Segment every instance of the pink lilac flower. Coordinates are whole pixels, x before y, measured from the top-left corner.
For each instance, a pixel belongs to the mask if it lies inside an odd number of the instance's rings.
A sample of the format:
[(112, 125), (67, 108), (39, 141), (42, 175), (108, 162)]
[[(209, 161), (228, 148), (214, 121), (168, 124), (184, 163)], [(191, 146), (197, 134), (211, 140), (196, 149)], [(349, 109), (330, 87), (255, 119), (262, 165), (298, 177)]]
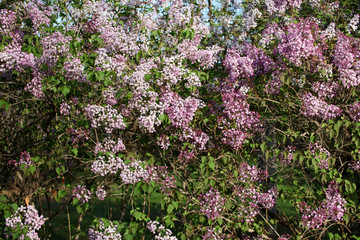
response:
[(26, 14), (31, 20), (33, 24), (33, 28), (37, 30), (39, 29), (41, 25), (49, 25), (50, 23), (50, 18), (49, 18), (52, 14), (52, 8), (50, 7), (45, 7), (43, 3), (40, 1), (29, 1), (31, 2), (21, 4), (21, 5), (26, 12)]
[(109, 152), (113, 154), (114, 154), (125, 151), (125, 145), (124, 145), (122, 140), (119, 138), (115, 141), (109, 138), (105, 138), (102, 142), (97, 142), (94, 151), (94, 153), (97, 154), (100, 152), (105, 152), (103, 153)]
[(32, 240), (40, 240), (36, 231), (38, 231), (42, 226), (45, 222), (45, 218), (41, 215), (39, 216), (38, 212), (31, 204), (26, 207), (22, 205), (21, 205), (11, 217), (5, 219), (5, 226), (8, 228), (14, 229), (14, 230), (19, 228), (28, 230), (27, 234), (24, 236), (23, 234), (19, 237), (23, 239), (27, 237), (31, 239)]
[(319, 98), (321, 99), (326, 98), (331, 98), (335, 97), (336, 93), (340, 86), (338, 83), (334, 82), (317, 82), (313, 84), (312, 83), (312, 87), (313, 91), (317, 93)]
[(55, 32), (50, 35), (41, 39), (41, 44), (44, 51), (40, 59), (40, 62), (48, 64), (49, 66), (53, 66), (58, 61), (59, 57), (63, 56), (67, 56), (69, 52), (69, 48), (70, 38), (72, 38), (68, 36), (64, 36), (61, 32)]
[(87, 81), (86, 76), (84, 73), (84, 69), (85, 69), (81, 62), (82, 61), (78, 58), (73, 58), (71, 59), (70, 59), (64, 63), (64, 67), (65, 75), (68, 80), (75, 80), (81, 82), (85, 82)]
[(113, 87), (109, 87), (107, 90), (103, 91), (103, 95), (104, 99), (106, 99), (105, 103), (112, 106), (117, 104), (116, 92), (114, 88)]
[(191, 151), (190, 151), (186, 149), (187, 150), (181, 150), (179, 155), (178, 158), (179, 162), (185, 165), (191, 162), (191, 160), (195, 158), (195, 154), (193, 150)]
[(219, 217), (224, 209), (225, 199), (224, 197), (221, 197), (220, 193), (215, 189), (210, 188), (210, 190), (204, 194), (200, 194), (198, 198), (200, 201), (200, 205), (201, 207), (200, 212), (205, 215), (209, 219), (213, 220)]
[(349, 114), (352, 119), (356, 122), (360, 122), (360, 102), (356, 102), (352, 104), (349, 109)]
[(163, 225), (156, 221), (149, 221), (147, 224), (147, 228), (151, 233), (155, 235), (155, 238), (153, 239), (160, 240), (176, 240), (178, 239), (174, 236), (170, 236), (172, 235), (172, 231), (168, 229), (166, 229)]
[(98, 158), (94, 161), (93, 162), (91, 166), (91, 171), (95, 174), (99, 174), (100, 176), (104, 176), (108, 174), (117, 174), (118, 171), (124, 169), (124, 165), (125, 165), (122, 159), (112, 154), (107, 157), (105, 156), (98, 156)]
[(125, 184), (133, 184), (143, 180), (149, 178), (149, 172), (141, 166), (144, 165), (144, 163), (138, 160), (132, 160), (130, 163), (123, 165), (123, 168), (120, 174), (120, 176)]
[(65, 102), (63, 102), (62, 104), (61, 102), (60, 109), (60, 114), (64, 115), (65, 116), (69, 115), (70, 113), (71, 108), (70, 105)]
[(174, 176), (169, 173), (166, 166), (157, 166), (149, 165), (145, 167), (148, 173), (147, 176), (149, 177), (144, 180), (147, 182), (152, 181), (156, 183), (159, 187), (160, 185), (160, 190), (166, 195), (171, 195), (172, 191), (176, 186), (176, 181)]
[(341, 81), (344, 87), (349, 88), (354, 86), (358, 86), (360, 83), (360, 66), (359, 41), (340, 32), (337, 32), (337, 42), (335, 46), (335, 52), (334, 50), (333, 60), (334, 64), (338, 69), (340, 81)]
[(95, 194), (96, 194), (97, 198), (102, 201), (106, 198), (106, 193), (107, 195), (106, 191), (102, 188), (104, 187), (98, 187)]
[(16, 17), (16, 13), (13, 11), (9, 9), (1, 9), (0, 12), (0, 33), (6, 35), (8, 35), (13, 31), (15, 27)]
[(88, 137), (90, 133), (90, 131), (89, 130), (82, 127), (78, 128), (80, 129), (75, 129), (71, 128), (67, 129), (67, 133), (68, 133), (71, 139), (72, 143), (73, 144), (77, 144), (85, 141), (89, 139)]
[(225, 238), (225, 234), (221, 234), (217, 233), (215, 229), (208, 228), (207, 231), (203, 237), (203, 240), (223, 240)]
[(157, 141), (157, 144), (162, 148), (160, 149), (167, 150), (169, 148), (170, 144), (170, 142), (169, 137), (163, 134), (161, 135), (160, 136)]
[(10, 44), (10, 45), (4, 48), (0, 53), (0, 73), (6, 72), (8, 71), (15, 70), (19, 72), (23, 72), (26, 68), (34, 68), (36, 64), (36, 60), (35, 56), (31, 53), (22, 52), (21, 47), (21, 45), (14, 44)]
[(112, 222), (108, 220), (109, 226), (105, 226), (104, 222), (101, 220), (100, 219), (98, 223), (96, 226), (92, 226), (89, 228), (88, 235), (90, 240), (121, 240), (122, 238), (121, 234), (118, 231), (118, 226)]
[(189, 97), (185, 99), (181, 98), (177, 93), (168, 91), (164, 93), (161, 98), (161, 100), (164, 104), (165, 112), (169, 117), (173, 126), (180, 128), (186, 128), (189, 123), (194, 119), (195, 113), (199, 108), (203, 107), (203, 103), (198, 99)]
[(346, 210), (345, 205), (346, 201), (341, 195), (338, 188), (337, 184), (333, 180), (329, 185), (326, 191), (326, 198), (321, 204), (318, 208), (314, 209), (305, 202), (300, 202), (300, 210), (302, 213), (302, 225), (309, 229), (317, 229), (321, 227), (326, 220), (335, 221), (337, 222), (342, 220)]
[(330, 152), (318, 143), (312, 144), (311, 142), (310, 147), (310, 151), (313, 157), (318, 161), (317, 165), (318, 165), (320, 169), (328, 169), (329, 167), (328, 163), (330, 159)]
[(72, 195), (74, 199), (78, 199), (82, 204), (86, 203), (91, 199), (92, 195), (90, 191), (85, 186), (79, 185), (75, 187), (74, 188), (72, 194)]
[(283, 164), (287, 164), (288, 165), (292, 163), (294, 159), (293, 156), (294, 153), (296, 149), (297, 148), (293, 146), (289, 146), (284, 150), (288, 153), (286, 158), (283, 158), (282, 156), (281, 161)]
[(311, 93), (308, 92), (303, 95), (302, 100), (303, 103), (301, 107), (302, 111), (303, 114), (307, 117), (317, 117), (325, 120), (332, 119), (340, 115), (342, 111), (338, 106), (332, 105), (327, 104), (324, 100), (318, 98), (311, 94)]
[(84, 109), (91, 122), (91, 126), (95, 128), (97, 128), (101, 126), (104, 126), (105, 130), (107, 133), (111, 133), (114, 129), (125, 129), (126, 126), (124, 122), (123, 123), (123, 118), (121, 114), (119, 114), (117, 110), (108, 105), (104, 107), (96, 105), (89, 105)]
[(285, 33), (280, 37), (280, 41), (277, 47), (273, 52), (281, 55), (285, 57), (290, 61), (297, 66), (301, 66), (304, 59), (305, 60), (314, 59), (321, 60), (323, 59), (322, 48), (322, 44), (316, 43), (322, 41), (321, 36), (315, 33), (320, 32), (318, 25), (314, 22), (310, 21), (306, 19), (302, 19), (297, 23), (292, 23), (286, 26), (285, 27)]
[(189, 127), (185, 127), (187, 128), (184, 128), (182, 133), (179, 137), (179, 140), (184, 141), (190, 141), (194, 143), (194, 145), (198, 146), (199, 148), (199, 150), (204, 150), (206, 149), (206, 145), (209, 140), (209, 136), (205, 133), (200, 130), (195, 130)]
[(277, 190), (274, 188), (270, 189), (267, 193), (260, 192), (257, 188), (253, 187), (244, 187), (238, 186), (234, 188), (234, 194), (238, 197), (237, 201), (238, 207), (238, 215), (242, 222), (252, 223), (255, 219), (255, 217), (259, 214), (261, 206), (270, 210), (275, 204), (277, 196)]

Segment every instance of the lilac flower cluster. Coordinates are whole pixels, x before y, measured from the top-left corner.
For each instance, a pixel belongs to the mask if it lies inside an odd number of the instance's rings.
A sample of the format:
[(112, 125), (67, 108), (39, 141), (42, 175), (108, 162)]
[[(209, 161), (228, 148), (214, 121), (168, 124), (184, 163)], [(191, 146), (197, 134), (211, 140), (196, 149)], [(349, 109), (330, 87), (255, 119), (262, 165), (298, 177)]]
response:
[(160, 185), (160, 190), (166, 195), (170, 195), (172, 192), (172, 188), (173, 190), (176, 186), (176, 182), (175, 177), (168, 172), (167, 167), (168, 166), (158, 166), (148, 165), (147, 167), (146, 165), (147, 174), (147, 178), (143, 178), (148, 182), (151, 181), (155, 182), (159, 187)]
[(122, 238), (121, 234), (118, 231), (118, 226), (112, 222), (110, 221), (108, 221), (109, 223), (107, 227), (104, 222), (101, 220), (99, 220), (98, 224), (95, 225), (97, 226), (92, 226), (89, 228), (88, 235), (90, 240), (121, 240)]
[(102, 201), (106, 198), (106, 194), (107, 194), (105, 190), (104, 190), (102, 186), (100, 187), (98, 187), (95, 193), (98, 199)]
[(41, 215), (39, 216), (38, 212), (31, 204), (26, 207), (22, 205), (21, 205), (11, 217), (5, 219), (5, 225), (11, 232), (11, 230), (15, 230), (19, 228), (28, 230), (27, 234), (25, 236), (23, 235), (20, 236), (20, 239), (24, 239), (27, 237), (31, 239), (32, 240), (40, 240), (36, 231), (38, 231), (42, 226), (45, 222), (45, 218)]
[(352, 104), (349, 109), (349, 114), (352, 119), (356, 122), (360, 122), (360, 102), (356, 102)]
[(173, 126), (180, 128), (186, 128), (189, 123), (193, 120), (195, 113), (199, 108), (203, 107), (203, 103), (198, 99), (189, 97), (183, 100), (178, 94), (174, 92), (169, 91), (162, 94), (161, 100), (164, 104), (165, 111), (168, 115), (170, 119)]
[(40, 73), (35, 69), (32, 80), (27, 84), (24, 90), (29, 92), (31, 93), (37, 98), (41, 99), (44, 95), (43, 91), (42, 90), (43, 85), (42, 84), (42, 77)]
[(179, 140), (184, 141), (192, 141), (194, 144), (195, 145), (199, 147), (199, 150), (204, 150), (206, 149), (206, 145), (209, 140), (209, 136), (205, 133), (200, 130), (194, 130), (193, 128), (187, 127), (185, 128), (184, 128), (182, 133), (179, 137)]
[(52, 15), (53, 9), (50, 7), (45, 7), (43, 3), (40, 1), (28, 1), (30, 2), (21, 4), (22, 8), (25, 10), (26, 14), (31, 20), (33, 24), (33, 28), (37, 30), (39, 29), (41, 25), (49, 25), (50, 23), (50, 18), (48, 18)]
[(109, 138), (105, 138), (102, 142), (97, 142), (94, 151), (94, 153), (97, 154), (100, 152), (105, 152), (103, 153), (109, 152), (113, 154), (114, 154), (125, 151), (125, 146), (120, 138), (118, 138), (116, 142), (113, 140)]
[(301, 19), (299, 23), (292, 23), (284, 27), (286, 34), (281, 35), (279, 44), (278, 45), (274, 52), (284, 56), (297, 66), (302, 65), (302, 60), (307, 60), (312, 57), (321, 60), (323, 59), (322, 50), (322, 45), (318, 44), (324, 39), (321, 39), (321, 35), (314, 34), (320, 32), (318, 25), (314, 22), (305, 19)]
[(270, 209), (275, 205), (277, 196), (277, 191), (275, 188), (271, 188), (267, 193), (263, 193), (259, 191), (256, 187), (246, 187), (237, 186), (234, 190), (235, 194), (238, 198), (237, 204), (239, 212), (238, 213), (240, 218), (242, 222), (252, 223), (255, 219), (255, 217), (259, 214), (259, 210), (261, 206), (265, 208)]
[(124, 163), (122, 159), (111, 154), (107, 157), (103, 156), (98, 156), (97, 160), (94, 161), (91, 166), (91, 171), (95, 174), (99, 174), (100, 176), (104, 176), (108, 174), (115, 174), (120, 170), (124, 169)]
[(149, 221), (147, 225), (147, 229), (156, 236), (155, 237), (154, 239), (159, 240), (176, 240), (178, 239), (174, 236), (170, 236), (172, 235), (172, 231), (168, 229), (166, 229), (163, 225), (156, 221)]
[(195, 155), (194, 150), (190, 151), (186, 149), (187, 150), (181, 150), (179, 155), (178, 158), (179, 162), (185, 165), (189, 163), (190, 161), (191, 163), (191, 160), (195, 158)]
[(1, 9), (0, 12), (0, 33), (6, 36), (7, 35), (9, 35), (14, 29), (14, 25), (16, 21), (16, 14), (14, 11), (6, 9)]
[(116, 76), (120, 77), (124, 68), (126, 67), (125, 58), (120, 54), (115, 55), (114, 57), (110, 56), (109, 56), (108, 52), (105, 48), (101, 48), (96, 51), (98, 54), (98, 56), (95, 61), (95, 66), (99, 67), (101, 70), (106, 71), (114, 71), (116, 75)]
[(230, 90), (224, 90), (222, 94), (223, 102), (223, 117), (219, 119), (220, 124), (220, 128), (223, 129), (223, 136), (222, 141), (226, 144), (230, 145), (235, 149), (241, 148), (244, 143), (248, 139), (252, 136), (252, 131), (261, 131), (260, 119), (260, 115), (258, 113), (251, 111), (249, 105), (246, 101), (246, 96), (242, 94), (239, 90), (232, 89)]
[(22, 163), (23, 165), (24, 163), (25, 167), (29, 167), (32, 163), (30, 153), (29, 153), (25, 151), (20, 154), (20, 156), (19, 160), (16, 164), (16, 167), (20, 167)]
[(168, 136), (163, 134), (162, 134), (158, 137), (157, 144), (162, 148), (160, 149), (166, 150), (168, 149), (170, 145), (170, 141)]
[(334, 82), (317, 82), (313, 84), (312, 83), (312, 87), (313, 91), (317, 93), (319, 98), (321, 99), (326, 98), (331, 98), (335, 97), (336, 93), (340, 86), (338, 83)]
[(326, 191), (326, 198), (318, 208), (314, 209), (308, 205), (304, 202), (300, 202), (300, 210), (302, 213), (302, 225), (309, 229), (317, 229), (321, 227), (326, 220), (335, 221), (341, 221), (345, 213), (346, 209), (345, 207), (346, 201), (341, 195), (338, 188), (337, 184), (333, 180), (329, 185)]
[(119, 114), (117, 110), (108, 105), (104, 107), (96, 105), (89, 105), (84, 109), (91, 122), (91, 126), (95, 128), (97, 128), (101, 126), (104, 126), (107, 133), (111, 133), (114, 129), (125, 129), (126, 126), (124, 122), (123, 123), (123, 118), (121, 114)]
[(200, 205), (201, 207), (200, 212), (205, 215), (209, 219), (213, 220), (219, 217), (224, 209), (225, 199), (224, 197), (221, 197), (220, 193), (215, 189), (210, 188), (210, 190), (204, 194), (199, 194), (198, 198), (200, 201)]
[(340, 81), (341, 81), (344, 87), (349, 88), (352, 86), (358, 86), (360, 83), (360, 60), (359, 41), (355, 40), (353, 37), (349, 37), (339, 31), (337, 34), (337, 42), (335, 46), (335, 50), (333, 58), (333, 62), (338, 69)]
[(69, 80), (75, 80), (81, 82), (85, 82), (87, 81), (86, 76), (84, 73), (84, 67), (82, 64), (80, 59), (78, 58), (72, 58), (65, 62), (64, 65), (63, 70), (64, 68), (66, 78)]
[(327, 150), (322, 146), (318, 143), (312, 144), (311, 142), (310, 147), (310, 151), (313, 157), (318, 161), (317, 165), (318, 165), (320, 169), (327, 169), (329, 168), (329, 164), (328, 163), (330, 159), (331, 156), (329, 151)]
[(302, 113), (307, 117), (317, 117), (325, 120), (332, 119), (340, 115), (342, 111), (338, 106), (332, 105), (327, 104), (324, 100), (320, 99), (308, 92), (303, 95), (302, 100), (302, 107), (301, 105)]
[(285, 159), (281, 153), (280, 159), (281, 163), (288, 165), (292, 163), (294, 159), (293, 157), (294, 151), (295, 153), (296, 147), (294, 146), (288, 146), (285, 150), (287, 151), (287, 155)]
[(31, 53), (22, 52), (21, 49), (21, 45), (13, 44), (10, 45), (4, 48), (4, 50), (0, 52), (0, 73), (6, 72), (8, 71), (15, 70), (19, 72), (23, 72), (28, 67), (32, 68), (36, 65), (35, 56)]
[(225, 239), (225, 234), (220, 235), (218, 232), (217, 234), (215, 229), (208, 228), (207, 231), (203, 237), (203, 240), (221, 240)]
[(73, 144), (77, 144), (85, 141), (89, 139), (88, 137), (90, 133), (90, 131), (88, 129), (81, 127), (79, 129), (75, 129), (71, 128), (67, 129), (67, 133), (68, 133), (71, 139), (72, 143)]
[(75, 187), (74, 188), (72, 194), (73, 199), (75, 199), (79, 200), (82, 204), (86, 203), (91, 199), (92, 195), (92, 194), (85, 186), (79, 185)]
[(143, 168), (144, 163), (142, 161), (131, 159), (133, 160), (129, 163), (125, 165), (123, 165), (123, 168), (120, 174), (121, 177), (123, 182), (126, 184), (133, 184), (149, 178), (149, 175), (147, 170)]
[(284, 0), (286, 1), (278, 0), (265, 0), (265, 4), (267, 8), (267, 10), (270, 15), (277, 14), (283, 14), (287, 9), (292, 8), (300, 8), (302, 1), (303, 0)]
[(40, 59), (40, 63), (45, 63), (51, 66), (55, 65), (55, 64), (58, 60), (60, 56), (67, 56), (69, 52), (69, 45), (71, 38), (72, 37), (67, 36), (65, 37), (62, 33), (58, 32), (55, 32), (50, 35), (41, 39), (41, 44), (44, 51)]
[(63, 102), (62, 104), (61, 102), (60, 109), (60, 114), (61, 114), (65, 116), (69, 115), (70, 113), (71, 108), (69, 104), (65, 102)]
[(103, 91), (103, 95), (104, 99), (106, 99), (105, 103), (112, 106), (116, 105), (118, 100), (117, 100), (116, 96), (116, 92), (114, 88), (113, 87), (109, 87), (107, 90)]

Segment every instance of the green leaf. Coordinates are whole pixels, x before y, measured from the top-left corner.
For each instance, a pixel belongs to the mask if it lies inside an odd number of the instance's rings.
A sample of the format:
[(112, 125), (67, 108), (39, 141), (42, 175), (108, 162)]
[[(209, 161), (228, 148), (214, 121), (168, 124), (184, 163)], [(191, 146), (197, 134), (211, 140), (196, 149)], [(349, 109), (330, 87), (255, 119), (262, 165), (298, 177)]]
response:
[(78, 149), (74, 148), (70, 151), (76, 156), (77, 156), (78, 152)]
[(170, 204), (169, 206), (168, 204), (167, 211), (169, 214), (172, 213), (174, 209), (174, 205)]
[(209, 167), (214, 171), (215, 169), (215, 162), (212, 160), (208, 162)]
[(62, 90), (62, 92), (64, 95), (66, 97), (70, 91), (70, 88), (69, 88), (65, 86), (64, 86)]

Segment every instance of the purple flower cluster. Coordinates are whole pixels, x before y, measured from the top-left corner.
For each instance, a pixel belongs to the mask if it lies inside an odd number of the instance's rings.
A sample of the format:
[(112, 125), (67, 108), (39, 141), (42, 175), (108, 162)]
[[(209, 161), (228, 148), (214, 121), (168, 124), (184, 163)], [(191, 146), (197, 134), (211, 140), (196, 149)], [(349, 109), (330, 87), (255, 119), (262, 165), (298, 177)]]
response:
[(6, 72), (8, 71), (15, 70), (19, 72), (23, 72), (27, 67), (33, 68), (36, 64), (35, 57), (31, 52), (30, 54), (25, 52), (21, 51), (21, 45), (13, 44), (10, 45), (4, 48), (4, 50), (0, 52), (0, 73)]
[(330, 159), (331, 156), (329, 151), (327, 150), (322, 146), (318, 143), (312, 144), (311, 142), (310, 147), (310, 151), (313, 157), (318, 161), (317, 165), (318, 165), (320, 169), (327, 169), (329, 168), (329, 164), (328, 163)]
[(242, 94), (239, 90), (232, 89), (230, 90), (224, 90), (222, 95), (223, 101), (223, 117), (219, 119), (221, 126), (223, 130), (223, 137), (222, 141), (226, 144), (228, 144), (235, 149), (241, 148), (245, 141), (252, 136), (251, 131), (261, 131), (260, 116), (258, 113), (251, 111), (249, 105), (246, 101), (246, 96)]
[(72, 58), (70, 59), (64, 63), (64, 67), (65, 75), (68, 80), (75, 80), (81, 82), (86, 82), (86, 76), (84, 73), (84, 67), (82, 64), (80, 59), (78, 58)]
[(237, 204), (239, 212), (238, 213), (240, 218), (242, 222), (252, 223), (255, 219), (255, 218), (259, 213), (260, 206), (265, 208), (270, 209), (275, 205), (277, 196), (277, 191), (275, 188), (271, 188), (267, 193), (263, 193), (259, 191), (256, 187), (241, 187), (239, 186), (234, 189), (235, 194), (238, 198)]
[(106, 198), (106, 193), (107, 195), (106, 191), (102, 188), (104, 187), (98, 187), (95, 194), (96, 194), (97, 198), (102, 201)]
[(88, 137), (90, 133), (90, 131), (88, 129), (81, 127), (79, 129), (75, 129), (71, 128), (67, 129), (67, 133), (68, 133), (71, 139), (72, 143), (73, 144), (77, 144), (81, 142), (83, 142), (89, 139)]
[(42, 226), (45, 222), (45, 218), (41, 215), (39, 216), (38, 212), (31, 204), (26, 207), (22, 205), (21, 205), (11, 217), (5, 219), (5, 226), (10, 229), (13, 230), (20, 228), (23, 229), (27, 229), (28, 231), (26, 235), (22, 235), (19, 239), (24, 239), (27, 237), (31, 239), (32, 240), (40, 240), (36, 231), (38, 231)]
[(107, 90), (103, 91), (103, 95), (104, 99), (106, 99), (105, 103), (112, 106), (116, 105), (118, 100), (117, 101), (116, 95), (116, 91), (113, 87), (109, 87)]
[(292, 23), (286, 26), (284, 30), (285, 34), (281, 35), (279, 44), (275, 50), (275, 52), (285, 57), (290, 61), (297, 66), (302, 66), (302, 60), (307, 60), (311, 58), (311, 57), (318, 60), (323, 60), (321, 40), (322, 42), (321, 36), (315, 33), (321, 32), (318, 26), (315, 22), (310, 21), (306, 19), (301, 19), (299, 23)]
[(204, 194), (200, 194), (198, 198), (200, 201), (200, 205), (201, 207), (200, 212), (205, 215), (209, 219), (213, 220), (219, 217), (224, 209), (225, 199), (224, 197), (221, 197), (220, 193), (215, 189), (210, 188), (210, 190)]
[(104, 176), (108, 174), (116, 174), (120, 169), (121, 171), (124, 167), (124, 163), (122, 159), (111, 154), (107, 157), (103, 156), (98, 156), (97, 160), (94, 161), (91, 166), (91, 170), (94, 174), (98, 174), (102, 176)]
[(92, 195), (92, 194), (85, 186), (79, 185), (75, 187), (74, 188), (72, 194), (73, 199), (75, 199), (79, 200), (82, 204), (86, 203), (91, 199)]
[(123, 120), (123, 118), (121, 114), (115, 109), (108, 105), (104, 107), (96, 105), (89, 105), (84, 109), (91, 122), (91, 126), (95, 128), (97, 128), (101, 126), (104, 126), (106, 133), (110, 133), (115, 129), (125, 129), (126, 126)]
[(181, 150), (179, 155), (178, 158), (179, 162), (185, 165), (189, 163), (190, 161), (191, 163), (191, 160), (195, 158), (195, 154), (193, 150), (191, 151), (190, 151), (186, 149), (187, 150)]
[(327, 104), (324, 100), (320, 99), (308, 92), (303, 95), (302, 100), (302, 107), (301, 105), (302, 113), (307, 117), (317, 117), (325, 120), (332, 119), (340, 115), (342, 111), (338, 106), (332, 105)]
[(360, 43), (352, 37), (349, 37), (339, 31), (337, 34), (337, 42), (335, 46), (335, 50), (333, 58), (333, 61), (339, 72), (339, 77), (344, 87), (349, 88), (353, 86), (358, 86), (360, 83), (360, 50), (359, 52)]
[(349, 114), (352, 119), (356, 122), (360, 122), (360, 102), (356, 102), (352, 104), (349, 109)]
[(30, 18), (33, 24), (33, 28), (37, 30), (39, 29), (41, 25), (49, 25), (50, 23), (50, 18), (48, 18), (52, 15), (53, 9), (50, 7), (45, 7), (43, 3), (40, 1), (29, 1), (31, 2), (21, 4), (22, 8), (26, 11), (26, 15)]
[(158, 137), (157, 144), (158, 145), (162, 148), (160, 149), (166, 150), (168, 149), (170, 145), (170, 141), (168, 136), (163, 134), (162, 134)]
[(63, 102), (62, 104), (61, 102), (60, 109), (60, 114), (61, 114), (65, 116), (69, 115), (70, 113), (71, 108), (69, 104), (65, 102)]
[(162, 94), (161, 100), (164, 104), (164, 108), (166, 113), (169, 117), (173, 126), (180, 128), (186, 128), (191, 121), (193, 120), (195, 113), (199, 108), (203, 107), (203, 103), (198, 99), (189, 97), (183, 100), (178, 94), (174, 92), (169, 91)]
[(281, 153), (280, 158), (281, 163), (288, 165), (292, 163), (294, 159), (293, 157), (294, 151), (295, 153), (296, 147), (294, 146), (289, 146), (284, 150), (287, 151), (287, 155), (285, 159), (284, 157)]
[(53, 66), (58, 60), (60, 56), (67, 56), (69, 52), (69, 45), (71, 37), (67, 36), (65, 37), (62, 33), (58, 32), (55, 32), (50, 35), (41, 39), (41, 44), (44, 51), (40, 59), (40, 62), (48, 64), (49, 66)]
[(167, 167), (168, 166), (158, 166), (148, 165), (146, 168), (148, 175), (147, 173), (148, 178), (144, 180), (148, 182), (151, 181), (155, 182), (158, 185), (160, 186), (160, 190), (166, 195), (170, 195), (172, 192), (172, 188), (173, 190), (176, 186), (176, 182), (175, 177), (168, 172)]
[(225, 234), (219, 235), (221, 234), (216, 233), (216, 230), (214, 229), (208, 228), (207, 231), (203, 237), (203, 240), (223, 240), (225, 238)]
[(192, 141), (195, 145), (199, 147), (199, 150), (204, 150), (206, 149), (206, 145), (209, 140), (209, 136), (205, 133), (200, 130), (195, 130), (189, 127), (185, 127), (187, 128), (184, 128), (182, 133), (179, 137), (180, 140), (183, 141)]
[(303, 0), (265, 0), (265, 4), (267, 8), (267, 10), (270, 15), (277, 14), (283, 14), (287, 9), (292, 8), (300, 8), (302, 1)]
[(118, 138), (116, 142), (113, 140), (109, 138), (105, 138), (102, 142), (97, 142), (94, 151), (94, 153), (97, 154), (100, 152), (106, 153), (107, 152), (114, 154), (125, 151), (125, 146), (120, 138)]
[(336, 93), (340, 86), (338, 83), (334, 82), (317, 82), (312, 85), (312, 90), (317, 93), (319, 98), (321, 99), (326, 98), (331, 98), (335, 97)]
[(121, 234), (118, 231), (118, 226), (112, 222), (111, 221), (107, 221), (109, 222), (109, 226), (105, 226), (105, 224), (101, 219), (98, 224), (96, 226), (92, 226), (89, 228), (88, 235), (90, 240), (121, 240), (122, 238)]
[(329, 185), (326, 191), (326, 198), (318, 208), (314, 209), (306, 203), (301, 201), (300, 206), (300, 210), (302, 213), (302, 225), (309, 229), (317, 229), (321, 227), (326, 220), (335, 221), (341, 221), (345, 213), (346, 209), (345, 207), (346, 201), (339, 192), (337, 184), (333, 180)]
[(123, 168), (120, 174), (121, 177), (123, 182), (126, 184), (133, 184), (149, 178), (149, 175), (147, 170), (143, 168), (144, 163), (142, 161), (131, 159), (133, 160), (129, 163), (125, 165), (123, 165)]
[(6, 9), (1, 9), (0, 12), (0, 33), (4, 35), (9, 35), (14, 29), (14, 25), (16, 21), (16, 14), (14, 11)]
[(153, 239), (160, 240), (176, 240), (178, 239), (174, 236), (170, 236), (172, 235), (172, 231), (168, 229), (166, 229), (163, 225), (156, 221), (149, 221), (147, 224), (147, 229), (150, 230), (151, 233), (155, 234), (155, 238)]

